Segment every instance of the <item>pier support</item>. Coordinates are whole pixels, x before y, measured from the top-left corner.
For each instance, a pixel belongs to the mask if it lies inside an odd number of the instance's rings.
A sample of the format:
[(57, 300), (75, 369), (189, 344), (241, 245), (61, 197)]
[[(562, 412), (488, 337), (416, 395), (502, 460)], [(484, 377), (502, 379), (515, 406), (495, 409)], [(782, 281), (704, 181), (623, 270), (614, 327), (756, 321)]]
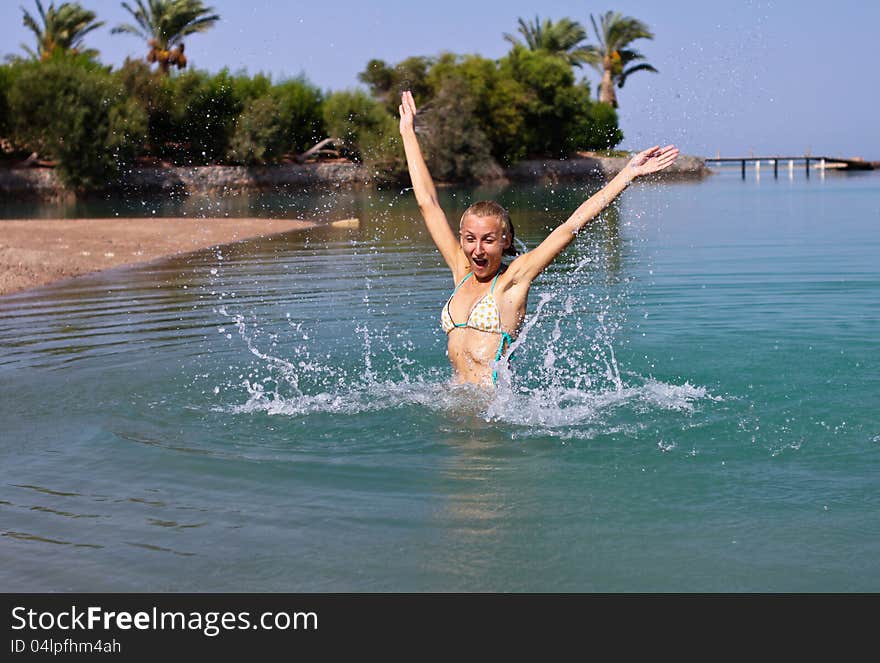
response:
[(847, 159), (835, 157), (813, 156), (809, 154), (802, 156), (781, 156), (777, 155), (760, 157), (752, 156), (746, 156), (706, 158), (706, 164), (715, 163), (730, 167), (739, 161), (741, 179), (746, 180), (747, 164), (753, 162), (756, 176), (759, 180), (762, 165), (764, 161), (768, 167), (772, 166), (774, 179), (778, 179), (780, 167), (787, 161), (788, 167), (789, 179), (793, 179), (795, 162), (802, 163), (804, 167), (805, 176), (808, 180), (811, 176), (811, 166), (819, 171), (820, 177), (825, 177), (825, 170), (838, 168), (848, 170), (872, 170), (880, 166), (880, 162), (868, 162), (858, 158)]

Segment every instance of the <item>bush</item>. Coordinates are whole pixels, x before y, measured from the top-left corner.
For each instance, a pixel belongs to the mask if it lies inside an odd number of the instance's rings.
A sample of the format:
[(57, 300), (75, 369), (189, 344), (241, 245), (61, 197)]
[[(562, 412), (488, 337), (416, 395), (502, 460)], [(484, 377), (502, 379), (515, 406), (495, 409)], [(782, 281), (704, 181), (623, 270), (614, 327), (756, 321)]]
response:
[(476, 103), (463, 80), (451, 78), (446, 81), (433, 100), (428, 111), (419, 117), (419, 127), (424, 129), (423, 143), (427, 162), (432, 174), (441, 181), (488, 180), (501, 174), (500, 168), (492, 156), (490, 143), (475, 116)]
[(521, 137), (525, 129), (525, 106), (527, 99), (527, 90), (507, 73), (501, 70), (496, 62), (477, 55), (456, 56), (445, 52), (428, 73), (428, 80), (433, 91), (438, 92), (450, 81), (457, 80), (464, 83), (474, 103), (474, 118), (489, 141), (492, 155), (501, 163), (509, 165), (526, 156), (526, 147)]
[(577, 147), (573, 149), (611, 149), (618, 145), (625, 138), (618, 124), (618, 115), (616, 111), (610, 104), (602, 102), (594, 102), (590, 108), (587, 127), (583, 130), (584, 147)]
[(59, 175), (66, 185), (80, 189), (97, 189), (105, 187), (119, 172), (119, 168), (133, 158), (146, 136), (147, 118), (140, 106), (127, 97), (123, 88), (108, 71), (78, 58), (57, 58), (44, 62), (23, 62), (14, 66), (19, 69), (9, 90), (8, 99), (13, 138), (18, 143), (56, 160)]
[[(470, 97), (468, 119), (488, 140), (491, 154), (497, 162), (508, 166), (526, 157), (547, 156), (560, 159), (577, 150), (611, 148), (622, 140), (615, 111), (591, 99), (587, 82), (576, 83), (571, 66), (562, 59), (550, 53), (514, 47), (509, 54), (497, 62), (476, 55), (458, 56), (448, 53), (442, 54), (431, 67), (425, 79), (429, 91), (416, 101), (429, 114), (438, 103), (440, 92), (452, 84), (458, 84), (463, 93)], [(460, 118), (444, 120), (448, 130), (458, 132), (460, 137), (442, 141), (438, 135), (433, 138), (437, 142), (432, 157), (440, 168), (462, 174), (461, 167), (451, 167), (456, 158), (452, 155), (441, 156), (437, 149), (469, 149), (459, 142), (466, 130)], [(374, 66), (374, 75), (380, 82), (388, 80), (387, 72), (395, 71), (383, 63), (385, 70)]]
[(538, 51), (529, 51), (522, 48), (514, 48), (502, 62), (502, 71), (521, 84), (525, 96), (522, 108), (524, 129), (520, 138), (528, 156), (550, 156), (556, 158), (565, 156), (568, 151), (567, 141), (574, 117), (580, 109), (590, 104), (588, 90), (585, 96), (574, 88), (574, 77), (570, 66), (561, 58)]
[(287, 145), (280, 104), (271, 95), (252, 100), (237, 120), (235, 130), (231, 139), (228, 155), (233, 162), (251, 165), (264, 163), (275, 160), (283, 154)]
[(236, 162), (249, 164), (264, 163), (276, 160), (287, 153), (301, 153), (319, 141), (324, 135), (321, 92), (302, 79), (292, 79), (271, 87), (265, 77), (256, 77), (260, 84), (247, 87), (239, 82), (236, 93), (246, 92), (246, 109), (237, 119), (228, 154), (230, 159)]
[[(232, 76), (225, 72), (213, 76), (197, 71), (170, 77), (151, 71), (147, 65), (138, 61), (127, 61), (116, 75), (126, 90), (146, 112), (149, 119), (148, 149), (157, 156), (169, 159), (179, 164), (197, 164), (223, 162), (227, 157), (238, 163), (260, 163), (276, 159), (288, 152), (300, 153), (324, 137), (321, 92), (302, 78), (292, 79), (273, 85), (269, 77), (259, 74), (251, 78), (243, 74)], [(272, 125), (259, 128), (255, 123), (258, 117)]]
[(516, 47), (498, 62), (475, 55), (442, 54), (438, 58), (410, 57), (395, 65), (372, 59), (359, 77), (369, 85), (375, 99), (360, 91), (342, 91), (325, 96), (302, 77), (273, 84), (269, 76), (191, 71), (168, 76), (152, 71), (144, 62), (128, 61), (114, 74), (88, 56), (56, 54), (44, 62), (18, 61), (0, 68), (0, 136), (16, 145), (56, 159), (63, 182), (78, 188), (100, 188), (141, 151), (184, 165), (232, 162), (248, 164), (271, 163), (290, 153), (301, 153), (328, 135), (338, 138), (344, 155), (368, 166), (374, 179), (397, 179), (407, 171), (396, 123), (400, 90), (411, 88), (419, 105), (426, 157), (436, 177), (444, 181), (483, 179), (499, 174), (499, 163), (509, 165), (528, 156), (562, 157), (576, 150), (612, 148), (623, 139), (613, 107), (592, 101), (587, 83), (576, 83), (570, 66), (557, 55)]
[[(143, 62), (128, 60), (115, 75), (128, 94), (135, 100), (148, 117), (148, 147), (151, 153), (180, 165), (199, 165), (222, 162), (227, 153), (238, 115), (244, 110), (245, 101), (236, 94), (243, 88), (242, 77), (233, 78), (224, 70), (214, 76), (198, 70), (170, 76), (151, 71)], [(251, 88), (259, 88), (262, 77), (256, 77)]]
[(397, 114), (400, 101), (400, 94), (405, 90), (410, 90), (416, 98), (424, 98), (428, 96), (431, 90), (428, 80), (428, 72), (434, 63), (432, 59), (420, 56), (414, 56), (406, 59), (392, 67), (382, 60), (374, 59), (369, 61), (364, 71), (358, 74), (358, 78), (369, 86), (371, 93), (382, 102), (388, 112), (393, 115)]
[(258, 98), (267, 96), (272, 88), (271, 77), (261, 73), (249, 77), (246, 73), (239, 73), (229, 78), (229, 83), (232, 90), (233, 96), (245, 105)]
[(528, 155), (563, 158), (574, 151), (592, 149), (607, 149), (619, 144), (623, 136), (617, 125), (617, 114), (608, 105), (592, 101), (588, 82), (575, 83), (571, 67), (561, 58), (545, 52), (526, 50), (520, 47), (515, 47), (501, 62), (502, 71), (519, 83), (525, 96), (521, 108), (523, 115), (523, 128), (520, 139)]
[(168, 144), (174, 134), (174, 120), (172, 110), (172, 94), (165, 75), (158, 70), (152, 71), (145, 62), (127, 59), (124, 64), (115, 74), (129, 98), (138, 104), (147, 117), (147, 135), (145, 151), (156, 156), (166, 156), (172, 151)]
[(204, 72), (194, 71), (177, 76), (166, 77), (166, 84), (171, 91), (170, 124), (167, 136), (157, 136), (158, 141), (164, 139), (165, 152), (178, 163), (188, 165), (202, 165), (222, 161), (227, 153), (237, 117), (244, 109), (244, 102), (235, 96), (233, 81), (226, 70), (212, 76)]
[(8, 138), (11, 127), (10, 122), (8, 100), (8, 95), (12, 82), (12, 67), (8, 65), (0, 65), (0, 138)]
[(371, 98), (360, 90), (331, 93), (324, 102), (324, 119), (327, 131), (331, 136), (341, 141), (344, 154), (356, 161), (364, 163), (379, 177), (396, 179), (403, 169), (402, 145), (398, 135), (397, 120), (384, 109), (381, 103)]
[(277, 102), (283, 127), (286, 150), (297, 153), (303, 152), (325, 137), (324, 120), (322, 109), (323, 97), (320, 91), (302, 78), (297, 78), (278, 83), (269, 92)]

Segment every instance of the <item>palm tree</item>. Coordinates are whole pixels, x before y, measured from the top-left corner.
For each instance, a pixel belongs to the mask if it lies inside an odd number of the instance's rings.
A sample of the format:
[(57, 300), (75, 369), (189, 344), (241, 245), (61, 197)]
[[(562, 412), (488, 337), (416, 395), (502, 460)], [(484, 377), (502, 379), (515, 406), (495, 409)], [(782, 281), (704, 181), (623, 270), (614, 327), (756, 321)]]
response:
[(162, 72), (168, 74), (172, 65), (180, 69), (186, 67), (187, 61), (184, 51), (183, 38), (192, 34), (206, 31), (220, 19), (219, 15), (210, 13), (214, 8), (204, 6), (202, 0), (146, 0), (136, 0), (137, 10), (126, 2), (121, 2), (122, 6), (134, 17), (137, 25), (123, 24), (112, 28), (112, 33), (130, 33), (145, 39), (150, 48), (146, 58), (148, 63), (158, 62)]
[(52, 2), (46, 12), (40, 0), (35, 0), (42, 26), (23, 6), (23, 25), (33, 32), (37, 40), (37, 51), (35, 52), (25, 45), (21, 45), (34, 59), (46, 60), (57, 51), (76, 53), (97, 54), (96, 50), (81, 50), (82, 42), (86, 34), (102, 26), (103, 22), (96, 21), (96, 13), (83, 8), (77, 3), (64, 2), (57, 9)]
[(587, 36), (586, 32), (580, 24), (568, 18), (564, 18), (556, 22), (546, 18), (543, 22), (536, 16), (533, 22), (528, 23), (521, 18), (518, 19), (518, 31), (525, 40), (525, 45), (516, 36), (505, 33), (504, 38), (516, 47), (524, 47), (532, 51), (543, 50), (561, 56), (571, 65), (579, 67), (585, 60), (586, 51), (582, 44)]
[(595, 68), (602, 76), (599, 91), (599, 100), (608, 103), (617, 108), (618, 104), (614, 86), (622, 88), (628, 76), (638, 71), (658, 72), (654, 67), (647, 63), (631, 64), (645, 59), (646, 57), (628, 45), (637, 39), (653, 39), (654, 35), (644, 23), (632, 17), (626, 17), (619, 13), (608, 11), (601, 17), (598, 25), (591, 13), (590, 18), (599, 46), (586, 46), (585, 61)]

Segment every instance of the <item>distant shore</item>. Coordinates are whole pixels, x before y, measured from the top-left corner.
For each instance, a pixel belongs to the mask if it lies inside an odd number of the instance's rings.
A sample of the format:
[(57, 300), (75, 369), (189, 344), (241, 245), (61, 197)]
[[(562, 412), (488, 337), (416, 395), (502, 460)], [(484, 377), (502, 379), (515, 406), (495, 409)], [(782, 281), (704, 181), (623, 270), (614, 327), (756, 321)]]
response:
[[(371, 173), (362, 165), (344, 161), (332, 161), (307, 164), (284, 164), (262, 167), (212, 166), (184, 167), (149, 167), (133, 169), (117, 182), (112, 183), (108, 188), (123, 195), (127, 192), (229, 195), (252, 191), (275, 190), (302, 190), (317, 187), (340, 188), (366, 188), (372, 185)], [(562, 160), (523, 160), (505, 171), (500, 181), (550, 181), (610, 178), (622, 169), (629, 157), (612, 157), (584, 154)], [(53, 200), (72, 195), (60, 182), (52, 168), (0, 168), (0, 195), (9, 200)], [(702, 158), (683, 155), (663, 176), (667, 178), (702, 178), (711, 173)]]
[[(314, 227), (314, 221), (252, 218), (111, 218), (107, 219), (36, 219), (0, 220), (0, 297), (76, 276), (116, 267), (136, 264), (224, 244)], [(371, 186), (364, 166), (347, 162), (253, 168), (211, 166), (188, 168), (145, 168), (133, 171), (120, 186), (120, 194), (132, 189), (159, 194), (176, 193), (228, 195), (256, 190), (308, 189), (316, 187), (357, 188)], [(610, 178), (626, 165), (628, 158), (582, 155), (568, 160), (533, 160), (521, 162), (506, 172), (506, 181), (556, 181)], [(0, 169), (0, 195), (6, 200), (53, 200), (68, 194), (51, 168)], [(684, 156), (670, 170), (666, 177), (702, 178), (709, 173), (701, 158)]]
[(0, 220), (0, 297), (77, 276), (116, 267), (148, 262), (158, 259), (249, 239), (269, 237), (317, 226), (316, 222), (304, 220), (250, 218), (113, 218), (109, 219), (46, 219)]

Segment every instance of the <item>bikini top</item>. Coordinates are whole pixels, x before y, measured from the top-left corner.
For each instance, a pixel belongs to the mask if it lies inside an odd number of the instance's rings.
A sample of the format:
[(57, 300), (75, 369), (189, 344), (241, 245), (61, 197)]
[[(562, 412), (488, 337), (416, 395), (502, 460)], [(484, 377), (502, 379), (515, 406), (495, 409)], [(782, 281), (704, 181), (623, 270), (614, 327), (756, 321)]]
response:
[(501, 326), (500, 313), (497, 303), (494, 297), (494, 288), (500, 273), (495, 276), (488, 292), (474, 304), (465, 323), (455, 323), (450, 312), (450, 304), (452, 299), (467, 279), (472, 276), (473, 272), (469, 272), (455, 288), (441, 313), (441, 327), (448, 334), (453, 328), (470, 328), (488, 332), (505, 334)]

